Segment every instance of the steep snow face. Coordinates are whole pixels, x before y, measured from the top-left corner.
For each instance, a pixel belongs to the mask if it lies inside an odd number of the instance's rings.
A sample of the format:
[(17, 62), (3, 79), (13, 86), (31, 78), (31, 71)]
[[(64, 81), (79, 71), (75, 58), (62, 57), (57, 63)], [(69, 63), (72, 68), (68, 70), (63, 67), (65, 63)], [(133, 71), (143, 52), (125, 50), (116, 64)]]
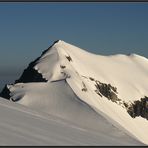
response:
[[(72, 68), (75, 70), (71, 70), (77, 72), (78, 72), (80, 76), (92, 77), (104, 83), (109, 83), (118, 88), (118, 92), (119, 92), (118, 96), (123, 100), (128, 101), (136, 100), (140, 98), (142, 96), (148, 95), (147, 81), (148, 81), (147, 77), (148, 71), (147, 67), (148, 63), (148, 61), (146, 58), (133, 54), (129, 56), (123, 55), (105, 56), (95, 55), (87, 52), (81, 49), (71, 45), (62, 41), (60, 41), (53, 47), (59, 52), (60, 64), (70, 66), (66, 68), (67, 74)], [(69, 56), (72, 58), (72, 62), (68, 62), (65, 57), (66, 55), (71, 55)], [(44, 72), (40, 66), (36, 65), (40, 69), (43, 74)], [(57, 72), (53, 73), (57, 75)]]
[[(72, 120), (68, 114), (74, 103), (72, 104), (67, 102), (74, 99), (72, 94), (69, 94), (70, 91), (69, 86), (70, 86), (75, 95), (77, 99), (84, 103), (88, 105), (99, 114), (102, 115), (116, 126), (130, 134), (144, 143), (148, 145), (148, 121), (144, 118), (140, 116), (133, 119), (129, 114), (124, 104), (130, 104), (137, 100), (139, 100), (145, 96), (148, 96), (148, 86), (147, 88), (148, 81), (147, 77), (148, 71), (148, 60), (145, 58), (135, 54), (129, 55), (120, 55), (104, 56), (92, 54), (72, 45), (60, 40), (57, 42), (38, 59), (35, 64), (33, 68), (38, 71), (47, 82), (37, 83), (19, 83), (12, 85), (7, 86), (10, 92), (11, 100), (16, 100), (18, 103), (35, 108), (46, 112), (55, 114), (68, 119)], [(76, 104), (72, 110), (77, 110)], [(144, 109), (147, 111), (147, 102)], [(76, 112), (75, 116), (77, 119), (76, 115), (80, 113)], [(54, 104), (53, 106), (50, 104)]]

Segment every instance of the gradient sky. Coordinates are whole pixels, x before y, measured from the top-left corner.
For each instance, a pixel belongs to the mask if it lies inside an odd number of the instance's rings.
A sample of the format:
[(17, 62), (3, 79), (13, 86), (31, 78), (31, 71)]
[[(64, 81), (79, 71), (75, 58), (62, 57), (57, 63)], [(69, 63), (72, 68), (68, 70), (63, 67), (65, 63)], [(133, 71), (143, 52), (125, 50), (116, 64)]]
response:
[(126, 3), (121, 2), (115, 3), (116, 2), (109, 3), (105, 2), (105, 3), (100, 2), (96, 3), (79, 3), (66, 2), (58, 3), (60, 2), (36, 3), (2, 3), (1, 1), (0, 6), (0, 88), (6, 83), (12, 82), (19, 77), (22, 72), (27, 66), (31, 61), (40, 56), (41, 52), (48, 48), (55, 40), (60, 39), (84, 49), (94, 53), (106, 55), (112, 54), (125, 53), (123, 54), (135, 53), (139, 54), (148, 58), (148, 3)]

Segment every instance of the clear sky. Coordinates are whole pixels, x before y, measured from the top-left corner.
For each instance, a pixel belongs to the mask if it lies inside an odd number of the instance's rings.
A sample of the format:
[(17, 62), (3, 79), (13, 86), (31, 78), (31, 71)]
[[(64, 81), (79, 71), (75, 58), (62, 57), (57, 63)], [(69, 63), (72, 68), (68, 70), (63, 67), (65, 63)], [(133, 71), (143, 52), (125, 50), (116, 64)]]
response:
[(94, 53), (106, 55), (112, 54), (125, 53), (123, 54), (136, 53), (148, 57), (148, 3), (126, 3), (121, 2), (115, 3), (116, 2), (109, 3), (105, 2), (105, 3), (100, 2), (96, 3), (79, 3), (70, 2), (68, 3), (64, 2), (32, 3), (2, 3), (1, 1), (0, 6), (0, 86), (7, 82), (12, 82), (19, 77), (22, 72), (27, 66), (31, 61), (40, 56), (41, 52), (48, 48), (55, 40), (60, 39), (80, 47)]

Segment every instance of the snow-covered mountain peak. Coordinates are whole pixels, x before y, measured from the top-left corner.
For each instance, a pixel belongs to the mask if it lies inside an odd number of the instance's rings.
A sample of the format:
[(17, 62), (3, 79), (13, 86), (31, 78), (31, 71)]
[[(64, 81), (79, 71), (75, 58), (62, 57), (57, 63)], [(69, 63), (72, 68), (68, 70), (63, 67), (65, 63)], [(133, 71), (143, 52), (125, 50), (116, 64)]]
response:
[[(87, 105), (97, 113), (103, 116), (116, 126), (127, 131), (135, 137), (146, 143), (148, 142), (148, 93), (148, 81), (147, 77), (148, 73), (148, 60), (141, 56), (135, 55), (129, 56), (121, 54), (109, 56), (96, 55), (88, 52), (80, 48), (60, 40), (58, 40), (51, 46), (37, 59), (29, 64), (28, 68), (24, 71), (21, 77), (16, 81), (14, 85), (9, 85), (1, 94), (2, 97), (6, 97), (11, 100), (36, 109), (65, 118), (74, 122), (71, 116), (77, 117), (76, 110), (78, 110), (77, 103), (75, 105), (74, 101)], [(80, 107), (79, 110), (81, 112)]]

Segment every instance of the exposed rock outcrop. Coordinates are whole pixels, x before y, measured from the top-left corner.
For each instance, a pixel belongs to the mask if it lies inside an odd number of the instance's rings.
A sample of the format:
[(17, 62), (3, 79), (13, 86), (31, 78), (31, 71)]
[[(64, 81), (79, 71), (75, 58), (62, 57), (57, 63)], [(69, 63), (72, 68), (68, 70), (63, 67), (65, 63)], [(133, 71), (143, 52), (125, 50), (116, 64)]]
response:
[(117, 88), (112, 86), (110, 85), (112, 84), (107, 84), (99, 82), (100, 81), (94, 81), (97, 83), (95, 84), (97, 91), (96, 89), (97, 94), (98, 92), (100, 96), (100, 93), (107, 98), (112, 101), (117, 103), (117, 101), (121, 101), (122, 100), (118, 98), (117, 94), (118, 92), (117, 93)]
[(5, 85), (5, 86), (0, 94), (0, 96), (9, 100), (10, 98), (10, 92), (8, 88), (7, 89), (7, 85)]
[(83, 87), (82, 90), (83, 91), (87, 91), (87, 90), (86, 86), (84, 82), (82, 82)]
[(147, 119), (148, 121), (148, 98), (146, 95), (143, 99), (142, 97), (141, 100), (137, 100), (135, 101), (129, 106), (127, 108), (128, 113), (134, 118), (138, 116), (140, 116)]
[(47, 82), (47, 80), (43, 78), (41, 74), (39, 73), (38, 72), (38, 71), (33, 68), (34, 63), (32, 63), (27, 67), (29, 68), (25, 69), (23, 73), (19, 79), (15, 81), (15, 85), (17, 83), (23, 82), (21, 83), (34, 82)]
[(69, 62), (73, 60), (72, 59), (70, 56), (66, 56), (66, 58), (67, 58)]

